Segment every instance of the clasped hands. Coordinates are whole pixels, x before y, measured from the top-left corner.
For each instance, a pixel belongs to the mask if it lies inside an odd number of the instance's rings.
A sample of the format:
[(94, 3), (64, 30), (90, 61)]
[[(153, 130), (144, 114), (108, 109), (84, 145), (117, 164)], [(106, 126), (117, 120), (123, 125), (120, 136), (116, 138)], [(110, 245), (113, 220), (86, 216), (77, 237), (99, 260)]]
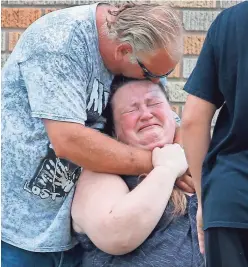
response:
[(165, 145), (165, 146), (161, 148), (155, 148), (152, 153), (152, 162), (154, 167), (159, 166), (164, 166), (169, 168), (173, 171), (175, 171), (178, 178), (177, 178), (175, 183), (177, 187), (178, 187), (182, 190), (188, 193), (195, 193), (194, 185), (193, 184), (192, 179), (188, 166), (183, 148), (178, 144), (173, 144)]

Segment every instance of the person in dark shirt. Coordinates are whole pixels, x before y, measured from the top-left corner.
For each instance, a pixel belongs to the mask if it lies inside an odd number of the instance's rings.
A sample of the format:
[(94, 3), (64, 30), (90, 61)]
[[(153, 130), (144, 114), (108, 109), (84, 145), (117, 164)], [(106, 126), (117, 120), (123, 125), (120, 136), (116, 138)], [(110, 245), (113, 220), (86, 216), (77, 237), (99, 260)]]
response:
[[(205, 249), (207, 267), (248, 267), (248, 129), (248, 31), (248, 2), (246, 1), (221, 12), (209, 29), (207, 36), (195, 68), (185, 85), (185, 89), (189, 94), (183, 114), (183, 122), (182, 131), (183, 143), (189, 165), (195, 184), (198, 197), (198, 235), (202, 253)], [(220, 109), (212, 138), (210, 140), (211, 122), (216, 109)]]

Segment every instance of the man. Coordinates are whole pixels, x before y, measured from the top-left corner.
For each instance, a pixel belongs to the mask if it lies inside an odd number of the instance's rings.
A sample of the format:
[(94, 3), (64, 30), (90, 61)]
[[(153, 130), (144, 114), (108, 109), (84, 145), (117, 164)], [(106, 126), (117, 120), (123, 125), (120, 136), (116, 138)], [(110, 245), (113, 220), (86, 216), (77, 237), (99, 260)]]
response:
[(3, 197), (2, 246), (2, 267), (16, 266), (21, 267), (38, 266), (42, 267), (57, 266), (79, 266), (81, 252), (80, 247), (76, 246), (77, 242), (70, 232), (70, 207), (74, 191), (74, 186), (80, 173), (79, 165), (93, 171), (123, 174), (140, 174), (149, 172), (152, 168), (151, 153), (122, 144), (96, 131), (103, 129), (104, 119), (101, 115), (108, 100), (113, 74), (122, 74), (136, 78), (148, 78), (156, 82), (172, 71), (181, 56), (182, 45), (182, 34), (181, 23), (175, 12), (164, 5), (125, 5), (119, 9), (105, 4), (80, 6), (53, 12), (39, 19), (24, 32), (4, 68), (2, 78), (3, 101), (2, 112), (3, 116), (2, 125), (2, 193)]
[[(212, 24), (209, 30), (196, 66), (185, 86), (185, 90), (190, 94), (187, 100), (183, 116), (183, 142), (189, 165), (196, 188), (199, 203), (198, 212), (198, 234), (202, 252), (204, 252), (204, 244), (202, 227), (205, 231), (205, 248), (207, 267), (239, 267), (248, 266), (248, 137), (248, 125), (247, 121), (248, 113), (247, 101), (248, 97), (248, 37), (247, 33), (248, 25), (248, 2), (244, 2), (222, 12)], [(220, 112), (214, 130), (211, 142), (210, 137), (211, 121), (215, 111), (220, 108)], [(203, 211), (203, 224), (202, 221), (202, 209)]]

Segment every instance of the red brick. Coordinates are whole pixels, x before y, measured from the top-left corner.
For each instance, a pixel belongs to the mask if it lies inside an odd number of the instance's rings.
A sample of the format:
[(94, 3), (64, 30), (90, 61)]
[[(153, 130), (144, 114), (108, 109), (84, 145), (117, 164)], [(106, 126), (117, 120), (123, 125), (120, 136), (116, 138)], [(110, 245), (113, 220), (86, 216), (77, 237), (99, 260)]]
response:
[(187, 55), (199, 55), (200, 52), (204, 41), (205, 40), (205, 36), (201, 35), (193, 35), (189, 36), (184, 36), (184, 54)]
[(168, 77), (169, 78), (179, 78), (180, 77), (180, 73), (181, 65), (180, 63), (178, 64), (177, 65), (174, 70)]
[(9, 28), (26, 28), (32, 23), (39, 18), (42, 14), (41, 9), (33, 8), (2, 8), (2, 15), (1, 19), (2, 27)]
[(9, 51), (12, 51), (14, 48), (22, 33), (20, 32), (9, 32), (9, 47), (8, 45)]

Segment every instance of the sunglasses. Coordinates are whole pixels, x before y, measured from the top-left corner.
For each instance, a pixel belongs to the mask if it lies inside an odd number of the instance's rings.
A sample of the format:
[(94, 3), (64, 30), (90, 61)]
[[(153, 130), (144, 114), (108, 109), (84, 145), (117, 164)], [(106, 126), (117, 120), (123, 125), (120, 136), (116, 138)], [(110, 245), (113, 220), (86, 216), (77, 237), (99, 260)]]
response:
[(136, 59), (140, 67), (142, 68), (144, 77), (149, 79), (152, 78), (164, 78), (166, 77), (173, 72), (174, 69), (173, 69), (167, 73), (163, 75), (156, 75), (150, 72), (141, 61), (137, 58)]

